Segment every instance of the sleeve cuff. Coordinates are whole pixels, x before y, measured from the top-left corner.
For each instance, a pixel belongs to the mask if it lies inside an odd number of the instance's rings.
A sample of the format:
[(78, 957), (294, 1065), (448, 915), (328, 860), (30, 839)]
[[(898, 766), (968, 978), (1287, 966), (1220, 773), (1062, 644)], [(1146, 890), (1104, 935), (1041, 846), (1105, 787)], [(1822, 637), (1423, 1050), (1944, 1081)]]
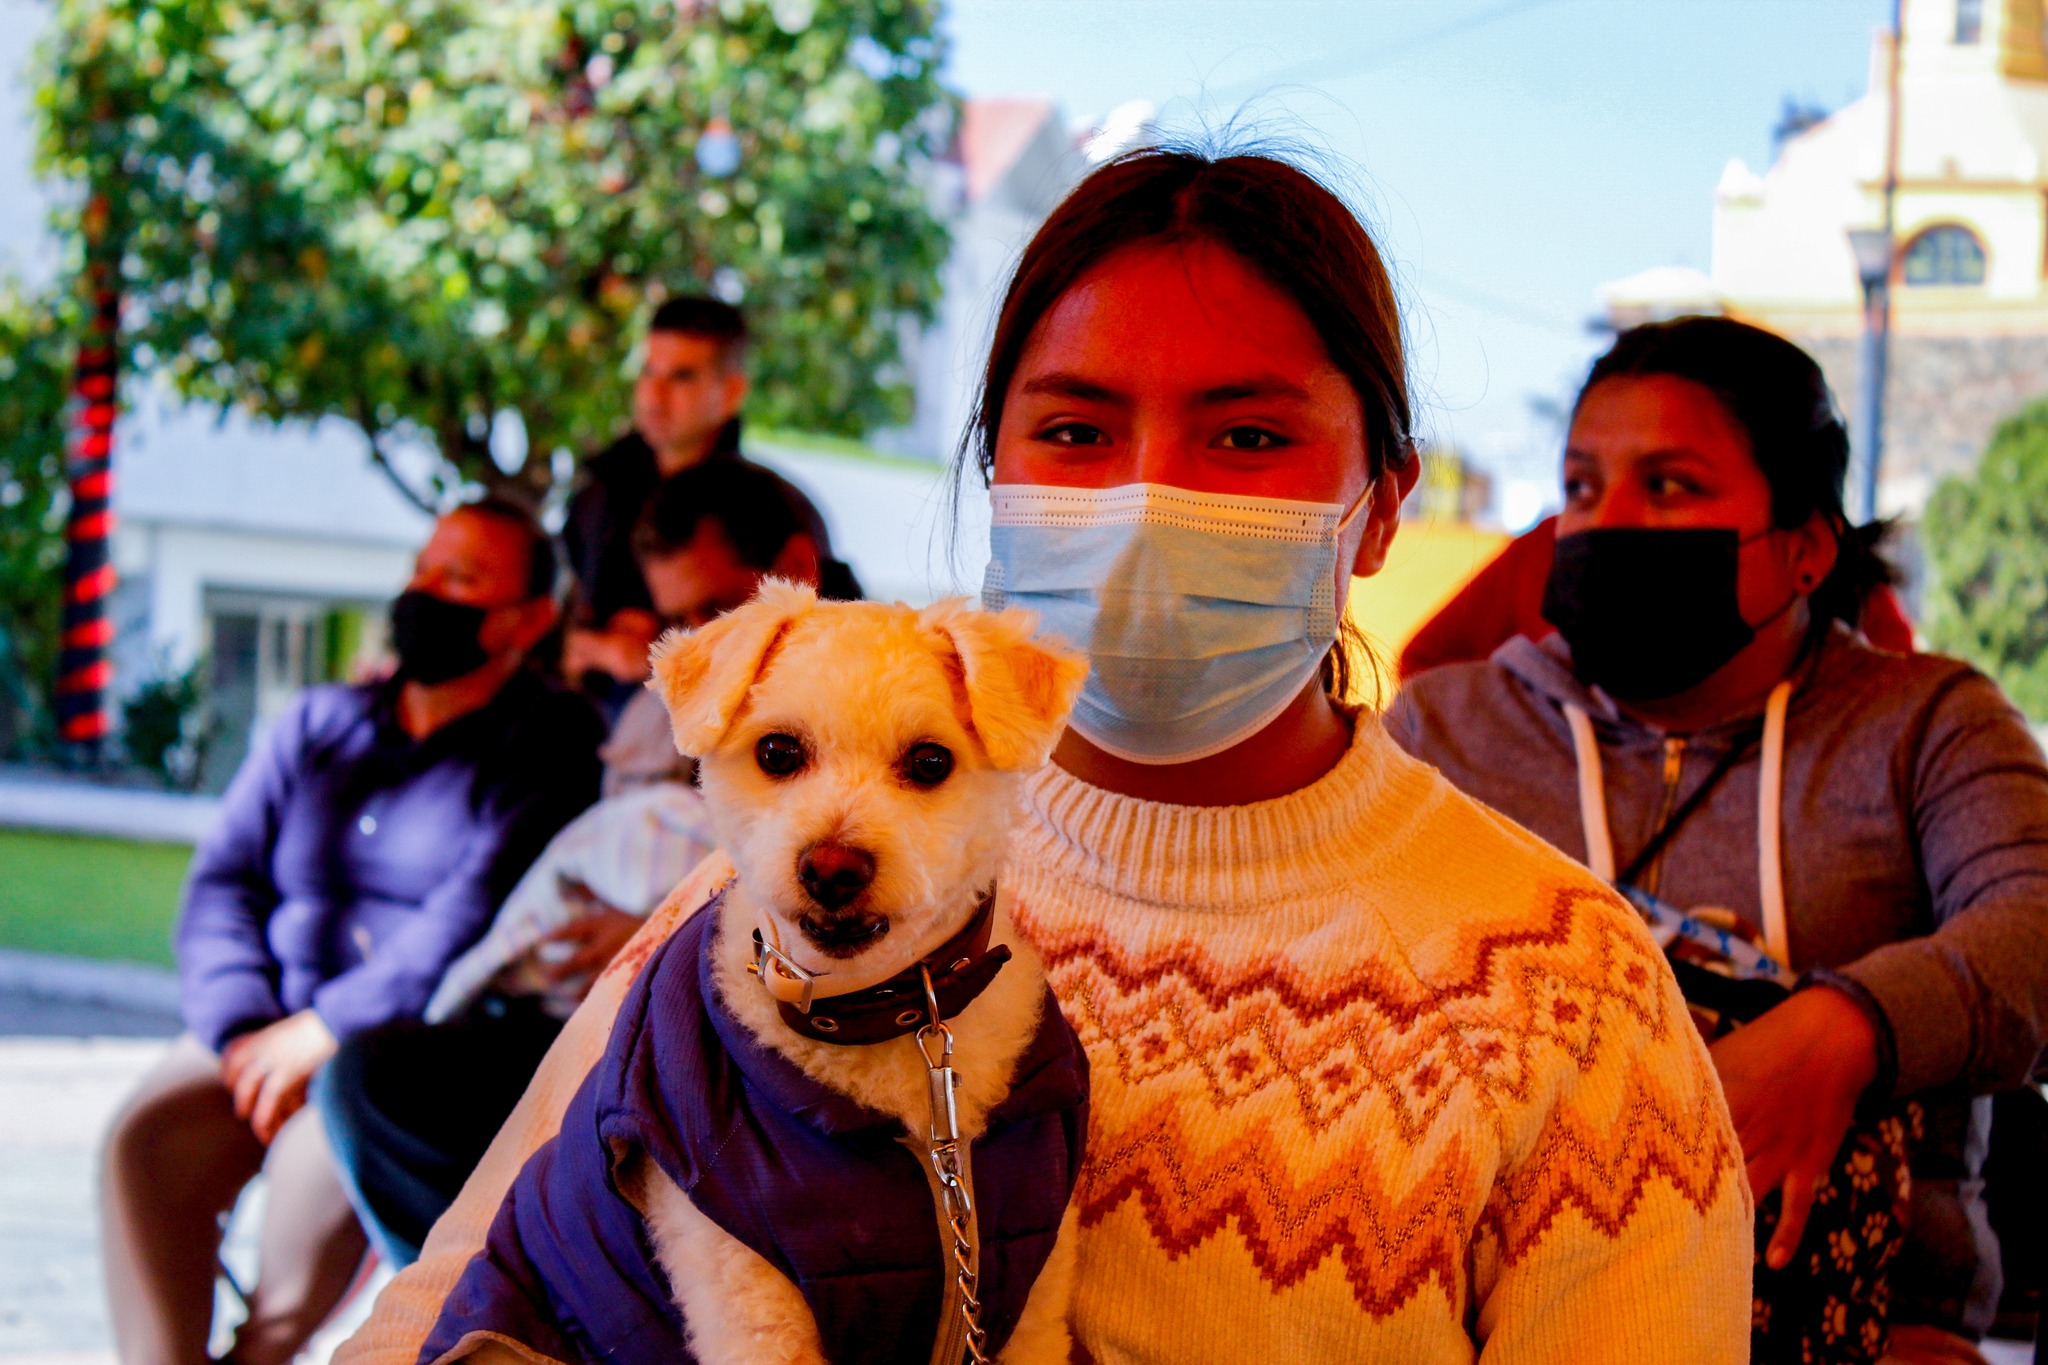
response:
[(1884, 945), (1829, 974), (1858, 984), (1890, 1023), (1896, 1060), (1895, 1095), (1909, 1095), (1957, 1081), (1969, 1071), (1973, 1052), (1973, 1011), (1954, 972), (1942, 961), (1942, 947), (1937, 936)]
[(186, 1028), (216, 1055), (235, 1037), (270, 1024), (283, 1017), (285, 1013), (266, 983), (231, 980), (184, 982), (182, 1011)]

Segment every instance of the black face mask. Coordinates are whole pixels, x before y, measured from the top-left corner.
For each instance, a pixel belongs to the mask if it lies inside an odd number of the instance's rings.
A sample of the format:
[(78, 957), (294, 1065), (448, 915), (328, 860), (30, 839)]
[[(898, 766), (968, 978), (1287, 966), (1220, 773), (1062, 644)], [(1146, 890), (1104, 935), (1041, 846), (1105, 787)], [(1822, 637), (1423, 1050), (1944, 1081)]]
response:
[(440, 684), (474, 671), (487, 663), (489, 656), (479, 642), (479, 631), (488, 612), (486, 608), (452, 602), (419, 590), (407, 589), (393, 601), (390, 616), (392, 642), (403, 678), (428, 685)]
[(1652, 701), (1681, 693), (1705, 680), (1754, 640), (1756, 632), (1740, 612), (1737, 592), (1740, 537), (1734, 529), (1605, 528), (1558, 538), (1541, 610), (1569, 644), (1577, 677), (1623, 701)]

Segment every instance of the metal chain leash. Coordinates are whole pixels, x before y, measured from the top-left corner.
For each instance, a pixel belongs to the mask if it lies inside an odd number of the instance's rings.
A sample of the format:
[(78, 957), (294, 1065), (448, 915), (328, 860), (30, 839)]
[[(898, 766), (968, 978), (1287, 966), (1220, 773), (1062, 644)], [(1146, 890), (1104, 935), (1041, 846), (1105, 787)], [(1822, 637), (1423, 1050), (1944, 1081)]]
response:
[(953, 1240), (950, 1248), (964, 1329), (967, 1360), (974, 1365), (988, 1365), (978, 1297), (978, 1275), (974, 1262), (972, 1236), (973, 1196), (961, 1172), (952, 1034), (943, 1021), (928, 967), (922, 973), (930, 1020), (918, 1030), (915, 1041), (927, 1067), (931, 1114), (928, 1136), (928, 1154), (941, 1188), (945, 1218)]

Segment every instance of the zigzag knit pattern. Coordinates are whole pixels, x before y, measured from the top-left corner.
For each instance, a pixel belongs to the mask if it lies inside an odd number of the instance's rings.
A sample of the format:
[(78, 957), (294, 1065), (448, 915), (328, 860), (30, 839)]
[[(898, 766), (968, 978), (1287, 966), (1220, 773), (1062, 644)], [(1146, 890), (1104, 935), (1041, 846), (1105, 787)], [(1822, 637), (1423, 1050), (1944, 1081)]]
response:
[(1006, 877), (1018, 926), (1043, 952), (1055, 991), (1091, 1056), (1093, 1088), (1089, 1150), (1076, 1197), (1082, 1232), (1076, 1335), (1098, 1361), (1471, 1361), (1573, 1361), (1743, 1361), (1749, 1341), (1750, 1204), (1737, 1147), (1712, 1069), (1657, 949), (1627, 906), (1571, 863), (1398, 752), (1368, 715), (1348, 756), (1318, 784), (1280, 800), (1233, 808), (1170, 807), (1118, 798), (1050, 768), (1031, 784), (1027, 822)]

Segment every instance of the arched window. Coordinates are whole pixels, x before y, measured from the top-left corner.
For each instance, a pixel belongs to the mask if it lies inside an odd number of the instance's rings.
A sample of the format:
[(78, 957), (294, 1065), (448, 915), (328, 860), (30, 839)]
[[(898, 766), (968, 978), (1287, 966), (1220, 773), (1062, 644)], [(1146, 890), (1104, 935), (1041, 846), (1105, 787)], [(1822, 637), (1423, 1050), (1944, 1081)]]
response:
[(1986, 273), (1986, 256), (1981, 243), (1969, 229), (1958, 225), (1943, 225), (1928, 229), (1913, 239), (1906, 248), (1902, 264), (1903, 282), (1909, 286), (1974, 286), (1983, 284)]

